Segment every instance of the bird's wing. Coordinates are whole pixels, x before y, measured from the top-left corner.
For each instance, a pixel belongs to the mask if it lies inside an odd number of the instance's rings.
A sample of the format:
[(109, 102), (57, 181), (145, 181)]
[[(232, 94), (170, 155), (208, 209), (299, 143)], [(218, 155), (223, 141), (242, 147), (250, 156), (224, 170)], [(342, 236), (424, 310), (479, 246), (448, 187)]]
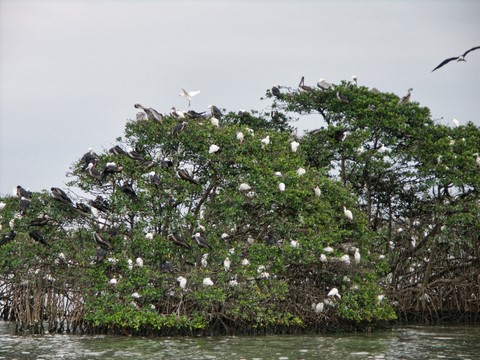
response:
[(460, 57), (452, 57), (447, 59), (446, 59), (443, 61), (436, 67), (430, 72), (432, 72), (436, 70), (453, 60), (455, 60), (459, 58)]
[(191, 96), (192, 97), (200, 93), (200, 91), (192, 91), (188, 93), (190, 97)]
[(468, 53), (477, 49), (480, 49), (480, 46), (475, 46), (477, 47), (474, 47), (466, 51), (462, 56), (465, 57)]

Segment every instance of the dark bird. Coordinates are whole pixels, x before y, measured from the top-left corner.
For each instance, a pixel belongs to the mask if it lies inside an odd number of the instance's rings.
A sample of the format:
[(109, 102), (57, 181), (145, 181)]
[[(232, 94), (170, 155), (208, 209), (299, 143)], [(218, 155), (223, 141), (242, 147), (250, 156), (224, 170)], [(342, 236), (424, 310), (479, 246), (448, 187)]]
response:
[(271, 88), (271, 92), (274, 97), (279, 98), (280, 98), (282, 94), (281, 95), (280, 87), (278, 86), (274, 86)]
[(149, 120), (153, 120), (161, 122), (163, 118), (163, 115), (152, 108), (146, 108), (144, 107), (140, 104), (135, 104), (134, 106), (135, 108), (143, 110), (146, 114)]
[(220, 120), (222, 118), (223, 114), (219, 108), (214, 105), (209, 105), (209, 107), (211, 111), (211, 115), (215, 118)]
[(107, 250), (101, 247), (98, 247), (96, 250), (96, 256), (95, 260), (97, 263), (101, 262), (105, 258), (107, 254)]
[(480, 46), (476, 46), (468, 50), (461, 55), (460, 56), (452, 57), (448, 58), (443, 61), (436, 67), (430, 72), (432, 72), (440, 68), (450, 62), (454, 60), (458, 61), (456, 62), (462, 61), (466, 62), (465, 57), (468, 53), (477, 49), (480, 49)]
[(179, 246), (187, 248), (191, 248), (191, 245), (190, 245), (182, 238), (177, 234), (175, 233), (171, 233), (168, 235), (168, 239), (173, 243)]
[(206, 248), (212, 250), (211, 246), (209, 245), (205, 239), (201, 236), (199, 232), (197, 232), (192, 236), (199, 247)]
[(92, 148), (89, 148), (89, 151), (83, 155), (80, 161), (83, 165), (82, 166), (82, 170), (84, 170), (88, 167), (90, 163), (93, 163), (95, 165), (97, 164), (99, 160), (98, 155), (94, 152)]
[(104, 179), (109, 175), (120, 173), (123, 171), (123, 166), (117, 166), (116, 163), (112, 162), (108, 162), (104, 167), (102, 174), (102, 179)]
[(22, 196), (20, 200), (20, 213), (22, 216), (26, 214), (26, 211), (27, 209), (30, 205), (30, 200)]
[(312, 92), (314, 89), (311, 87), (304, 84), (304, 77), (303, 75), (298, 86), (301, 92)]
[(182, 179), (185, 180), (194, 184), (198, 184), (198, 180), (197, 182), (193, 177), (192, 178), (186, 170), (182, 169), (178, 169), (177, 174), (178, 172), (178, 176)]
[(87, 168), (89, 175), (94, 178), (101, 182), (103, 179), (103, 177), (101, 173), (97, 170), (94, 163), (90, 163)]
[(29, 231), (29, 236), (34, 240), (46, 246), (50, 246), (46, 241), (42, 235), (37, 231), (36, 230), (33, 230)]
[(73, 207), (73, 203), (72, 201), (68, 196), (62, 189), (54, 187), (52, 187), (51, 190), (51, 197), (56, 200), (64, 203), (68, 205), (72, 205)]
[(130, 183), (126, 181), (124, 181), (120, 188), (120, 191), (129, 197), (131, 200), (136, 201), (137, 199), (137, 195), (134, 189), (133, 188), (132, 183)]
[(139, 161), (145, 161), (145, 160), (141, 154), (141, 153), (133, 149), (129, 149), (127, 153), (127, 156), (134, 160)]
[(91, 212), (91, 208), (83, 203), (76, 203), (76, 208), (82, 212), (88, 214), (92, 213)]
[(202, 119), (206, 116), (204, 116), (205, 112), (202, 112), (200, 113), (193, 110), (190, 110), (185, 113), (186, 117), (192, 119)]
[(110, 250), (112, 249), (112, 245), (100, 235), (96, 232), (94, 232), (93, 235), (93, 237), (96, 243), (101, 247), (105, 249)]
[(47, 215), (43, 215), (43, 216), (32, 220), (29, 225), (32, 226), (37, 226), (42, 227), (48, 224), (50, 220), (49, 216)]
[(110, 210), (110, 206), (109, 202), (100, 195), (99, 195), (93, 200), (89, 200), (89, 204), (93, 207), (100, 211), (105, 212), (111, 211)]
[(149, 179), (152, 184), (158, 189), (160, 186), (160, 179), (158, 175), (153, 171), (148, 174), (149, 175)]
[(409, 88), (407, 94), (402, 97), (398, 102), (398, 105), (405, 104), (409, 102), (410, 101), (411, 93), (413, 90), (413, 88)]
[(339, 101), (340, 101), (344, 103), (348, 103), (350, 102), (347, 97), (341, 94), (337, 90), (336, 97)]
[(126, 152), (119, 146), (117, 145), (109, 149), (109, 153), (111, 153), (118, 156), (125, 155), (125, 156), (127, 155)]
[(172, 161), (168, 159), (164, 159), (160, 161), (160, 163), (161, 167), (168, 168), (170, 168), (174, 166), (173, 161)]
[(14, 240), (16, 236), (16, 232), (13, 230), (12, 229), (9, 233), (3, 234), (1, 238), (0, 239), (0, 246), (6, 245), (9, 242)]
[(179, 133), (184, 130), (186, 126), (188, 123), (184, 121), (178, 124), (172, 129), (171, 134), (173, 136), (177, 135)]
[(341, 129), (336, 130), (334, 134), (334, 138), (337, 142), (341, 142), (345, 139), (346, 135), (346, 131), (348, 131), (344, 128), (339, 128)]
[(23, 188), (22, 186), (18, 185), (17, 185), (16, 189), (16, 193), (19, 198), (24, 197), (27, 199), (31, 199), (32, 195), (32, 192)]

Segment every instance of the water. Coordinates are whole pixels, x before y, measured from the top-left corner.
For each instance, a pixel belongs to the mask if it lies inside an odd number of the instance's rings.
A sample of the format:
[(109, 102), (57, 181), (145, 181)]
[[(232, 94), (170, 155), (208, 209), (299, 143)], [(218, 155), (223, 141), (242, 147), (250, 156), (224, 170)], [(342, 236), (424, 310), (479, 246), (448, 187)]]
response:
[(112, 336), (83, 336), (65, 335), (15, 336), (12, 324), (0, 322), (0, 359), (143, 359), (284, 359), (376, 359), (463, 359), (480, 359), (480, 326), (437, 326), (433, 327), (417, 326), (402, 327), (380, 332), (365, 334), (354, 334), (303, 336), (214, 337), (150, 338), (143, 338)]

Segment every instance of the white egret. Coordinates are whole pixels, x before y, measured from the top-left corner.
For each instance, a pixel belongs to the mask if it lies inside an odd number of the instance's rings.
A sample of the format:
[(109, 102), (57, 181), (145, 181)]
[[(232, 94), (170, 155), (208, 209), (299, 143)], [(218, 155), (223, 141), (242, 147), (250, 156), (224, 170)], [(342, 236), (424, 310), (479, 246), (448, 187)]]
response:
[(332, 288), (327, 295), (327, 296), (332, 297), (338, 297), (340, 300), (341, 296), (337, 288)]
[(204, 278), (203, 281), (203, 285), (206, 286), (213, 286), (214, 284), (212, 280), (210, 279), (212, 278), (206, 277), (208, 278)]
[(218, 152), (220, 149), (220, 147), (214, 144), (212, 144), (211, 146), (210, 144), (209, 151), (210, 154)]
[(176, 279), (179, 284), (179, 286), (183, 289), (185, 288), (187, 283), (187, 279), (182, 276), (178, 276), (180, 277), (176, 277), (178, 278)]
[(179, 96), (181, 96), (187, 99), (188, 101), (188, 106), (190, 106), (191, 102), (191, 98), (196, 95), (200, 93), (200, 91), (188, 91), (182, 88), (180, 93)]
[(353, 215), (351, 211), (347, 209), (346, 208), (345, 206), (343, 207), (344, 211), (344, 215), (348, 220), (352, 221), (353, 219)]
[(139, 267), (143, 267), (144, 265), (143, 259), (139, 257), (136, 260), (136, 266)]
[(315, 196), (320, 197), (321, 195), (321, 190), (318, 185), (316, 187), (315, 185), (314, 192)]
[(231, 260), (229, 258), (228, 256), (227, 259), (226, 257), (223, 263), (224, 265), (224, 269), (226, 272), (229, 271), (231, 264)]
[(279, 182), (278, 189), (282, 192), (286, 191), (285, 190), (285, 185), (282, 181), (280, 184)]
[(291, 147), (291, 151), (295, 153), (295, 151), (296, 153), (300, 144), (298, 142), (294, 141), (293, 141), (290, 143)]

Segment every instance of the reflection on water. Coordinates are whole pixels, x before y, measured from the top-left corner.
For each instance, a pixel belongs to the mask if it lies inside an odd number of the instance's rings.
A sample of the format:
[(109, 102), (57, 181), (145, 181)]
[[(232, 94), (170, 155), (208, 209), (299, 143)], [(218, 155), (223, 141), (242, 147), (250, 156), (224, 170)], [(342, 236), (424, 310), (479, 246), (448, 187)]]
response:
[(480, 359), (480, 327), (470, 326), (437, 326), (433, 327), (415, 326), (397, 328), (385, 331), (366, 334), (351, 334), (307, 336), (211, 337), (153, 338), (144, 338), (109, 336), (44, 335), (40, 336), (14, 336), (14, 325), (0, 321), (0, 359), (143, 359), (364, 359), (472, 359)]

